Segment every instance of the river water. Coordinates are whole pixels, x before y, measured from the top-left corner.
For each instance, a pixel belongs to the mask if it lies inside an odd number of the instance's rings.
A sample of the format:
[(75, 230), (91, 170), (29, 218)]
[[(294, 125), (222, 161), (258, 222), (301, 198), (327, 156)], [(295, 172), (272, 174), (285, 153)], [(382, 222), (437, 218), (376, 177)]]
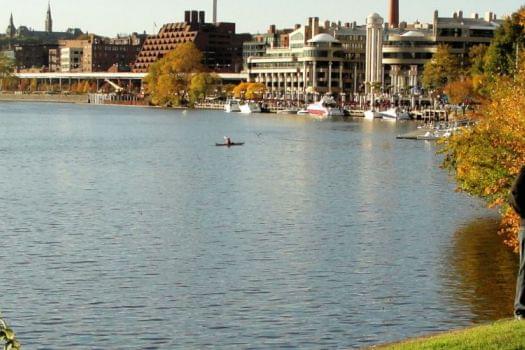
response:
[[(396, 135), (413, 129), (416, 125), (358, 121), (322, 122), (290, 117), (229, 115), (217, 112), (48, 104), (1, 103), (0, 108), (0, 308), (27, 349), (303, 348), (357, 348), (511, 316), (516, 260), (496, 235), (497, 215), (475, 199), (454, 191), (452, 179), (439, 167), (440, 159), (432, 143), (395, 140)], [(229, 149), (214, 146), (225, 134), (247, 145)]]

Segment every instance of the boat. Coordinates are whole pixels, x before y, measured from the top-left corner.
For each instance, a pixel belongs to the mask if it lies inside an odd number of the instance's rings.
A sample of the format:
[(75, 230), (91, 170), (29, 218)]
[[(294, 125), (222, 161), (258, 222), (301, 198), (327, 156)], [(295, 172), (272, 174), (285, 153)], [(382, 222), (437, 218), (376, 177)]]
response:
[(236, 112), (240, 112), (240, 105), (238, 100), (229, 100), (231, 99), (227, 100), (224, 106), (224, 108), (225, 112), (229, 113)]
[(227, 147), (238, 146), (242, 146), (246, 143), (232, 143), (228, 144), (224, 143), (216, 143), (216, 147)]
[(410, 120), (410, 116), (408, 112), (399, 108), (392, 108), (385, 111), (379, 113), (382, 118), (382, 119), (391, 121), (406, 120)]
[(436, 131), (432, 132), (429, 131), (423, 135), (421, 135), (417, 136), (417, 140), (433, 141), (441, 139), (443, 137), (440, 133)]
[(246, 114), (256, 113), (260, 113), (262, 112), (261, 108), (259, 104), (254, 102), (247, 102), (244, 104), (240, 105), (240, 112)]
[(297, 109), (293, 109), (293, 108), (291, 109), (286, 109), (277, 111), (277, 114), (294, 115), (297, 115), (299, 110)]
[(343, 109), (339, 107), (334, 99), (331, 95), (325, 95), (321, 100), (315, 103), (311, 104), (307, 107), (307, 110), (310, 115), (315, 116), (321, 118), (327, 118), (337, 116), (344, 116)]
[(303, 116), (306, 115), (310, 115), (309, 111), (306, 109), (302, 109), (296, 112), (298, 113), (295, 114)]
[(382, 118), (381, 114), (378, 112), (372, 109), (364, 112), (364, 118), (367, 120), (371, 120), (378, 119)]

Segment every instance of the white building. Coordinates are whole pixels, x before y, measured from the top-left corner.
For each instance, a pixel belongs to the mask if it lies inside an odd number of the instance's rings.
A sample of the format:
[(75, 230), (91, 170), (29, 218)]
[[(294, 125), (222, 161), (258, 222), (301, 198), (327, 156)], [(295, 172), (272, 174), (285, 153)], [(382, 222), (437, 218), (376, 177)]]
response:
[(60, 48), (60, 70), (63, 72), (72, 72), (81, 71), (82, 69), (83, 48), (66, 47), (68, 48)]
[[(246, 73), (248, 73), (250, 82), (259, 82), (266, 85), (269, 98), (285, 99), (302, 101), (318, 99), (320, 95), (329, 93), (340, 96), (343, 101), (349, 93), (356, 90), (356, 72), (361, 73), (361, 64), (358, 71), (356, 60), (364, 60), (364, 50), (361, 51), (365, 33), (348, 24), (343, 27), (334, 23), (326, 22), (324, 26), (320, 27), (318, 18), (310, 18), (308, 25), (299, 27), (289, 34), (289, 43), (287, 47), (275, 48), (268, 48), (263, 56), (253, 56), (247, 58)], [(355, 47), (361, 54), (349, 56), (348, 50)], [(338, 36), (345, 40), (345, 45), (333, 36)]]
[(366, 92), (369, 93), (374, 91), (373, 87), (377, 85), (382, 85), (383, 81), (382, 69), (383, 69), (382, 63), (383, 57), (383, 26), (384, 20), (379, 14), (374, 13), (368, 16), (367, 21), (366, 56), (365, 82), (366, 86)]

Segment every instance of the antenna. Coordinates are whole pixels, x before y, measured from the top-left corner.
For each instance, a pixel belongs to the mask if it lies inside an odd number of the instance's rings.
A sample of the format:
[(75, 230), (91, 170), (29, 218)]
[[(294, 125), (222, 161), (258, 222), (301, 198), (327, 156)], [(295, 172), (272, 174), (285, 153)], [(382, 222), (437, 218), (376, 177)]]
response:
[(213, 0), (213, 23), (216, 24), (217, 24), (217, 0)]

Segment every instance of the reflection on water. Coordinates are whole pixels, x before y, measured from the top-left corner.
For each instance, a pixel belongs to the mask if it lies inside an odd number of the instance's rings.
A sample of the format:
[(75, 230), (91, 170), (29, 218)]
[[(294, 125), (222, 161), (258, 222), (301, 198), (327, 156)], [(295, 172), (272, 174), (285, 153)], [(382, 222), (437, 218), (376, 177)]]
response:
[[(306, 349), (359, 347), (447, 329), (507, 315), (511, 302), (515, 258), (506, 252), (494, 234), (496, 221), (465, 223), (491, 214), (480, 202), (454, 191), (454, 185), (442, 170), (433, 143), (403, 142), (394, 137), (415, 128), (415, 124), (351, 121), (326, 123), (294, 118), (230, 115), (219, 111), (182, 113), (172, 110), (13, 103), (0, 105), (0, 236), (0, 276), (9, 276), (0, 287), (0, 307), (28, 349), (108, 349), (295, 348)], [(245, 147), (221, 149), (214, 146), (226, 134), (246, 143)]]
[(515, 282), (518, 265), (518, 257), (508, 249), (504, 247), (500, 238), (496, 234), (498, 227), (498, 219), (493, 217), (477, 219), (461, 227), (453, 237), (453, 243), (444, 270), (451, 274), (445, 274), (445, 286), (450, 288), (449, 302), (466, 307), (471, 311), (472, 315), (471, 321), (477, 323), (511, 317), (513, 312), (513, 302), (515, 290)]

